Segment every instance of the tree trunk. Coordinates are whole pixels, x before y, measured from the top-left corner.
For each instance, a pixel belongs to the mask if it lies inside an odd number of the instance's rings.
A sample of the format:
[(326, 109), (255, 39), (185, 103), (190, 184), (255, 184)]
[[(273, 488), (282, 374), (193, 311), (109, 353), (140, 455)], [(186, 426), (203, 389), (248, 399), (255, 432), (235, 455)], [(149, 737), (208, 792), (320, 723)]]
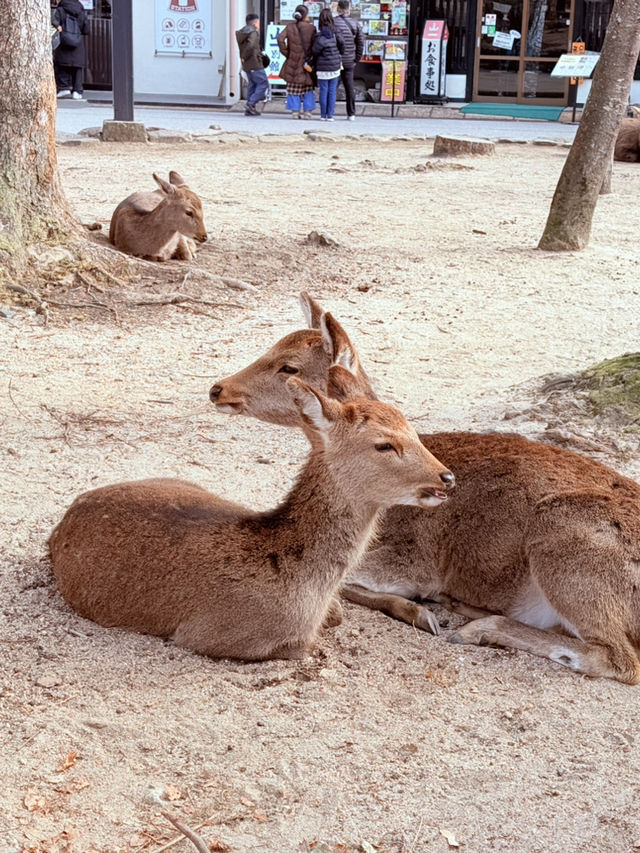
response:
[(0, 54), (0, 215), (0, 264), (7, 271), (17, 271), (26, 262), (28, 245), (40, 241), (56, 242), (78, 226), (68, 212), (58, 177), (55, 141), (55, 113), (56, 105), (50, 34), (50, 0), (20, 0), (20, 2), (0, 3), (0, 30), (4, 44)]
[(634, 70), (640, 50), (640, 0), (615, 0), (609, 19), (600, 60), (595, 70), (591, 89), (575, 139), (558, 182), (543, 235), (537, 248), (556, 251), (582, 249), (588, 244), (595, 207), (611, 159), (619, 126), (627, 105)]

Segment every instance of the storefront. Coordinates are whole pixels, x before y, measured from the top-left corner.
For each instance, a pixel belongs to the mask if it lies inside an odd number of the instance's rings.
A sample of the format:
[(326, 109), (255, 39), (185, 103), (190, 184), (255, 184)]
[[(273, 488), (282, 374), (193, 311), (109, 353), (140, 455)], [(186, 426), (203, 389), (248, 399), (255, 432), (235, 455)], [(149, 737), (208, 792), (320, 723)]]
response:
[[(559, 55), (569, 51), (572, 40), (583, 40), (588, 51), (600, 51), (613, 0), (388, 0), (384, 3), (353, 0), (351, 17), (361, 22), (365, 38), (365, 54), (354, 75), (360, 99), (380, 98), (383, 63), (393, 58), (402, 69), (402, 97), (410, 102), (451, 100), (568, 105), (569, 80), (550, 76)], [(134, 30), (134, 84), (137, 101), (226, 104), (235, 102), (240, 96), (240, 70), (234, 33), (250, 10), (260, 14), (265, 37), (292, 19), (296, 0), (133, 0)], [(92, 23), (88, 44), (87, 90), (111, 88), (111, 0), (83, 0)], [(424, 24), (427, 20), (446, 21), (446, 59), (442, 91), (428, 95), (421, 84)], [(315, 20), (325, 2), (306, 2)], [(632, 101), (640, 101), (640, 82), (633, 83)], [(578, 91), (578, 103), (585, 101), (589, 81)]]

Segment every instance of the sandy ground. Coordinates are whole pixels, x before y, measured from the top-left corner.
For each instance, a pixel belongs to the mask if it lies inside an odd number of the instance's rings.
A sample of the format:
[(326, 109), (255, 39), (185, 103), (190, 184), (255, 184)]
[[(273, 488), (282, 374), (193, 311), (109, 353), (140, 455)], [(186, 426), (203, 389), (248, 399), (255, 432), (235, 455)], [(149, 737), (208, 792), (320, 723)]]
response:
[[(52, 583), (45, 539), (76, 495), (95, 485), (152, 475), (181, 476), (259, 509), (275, 505), (285, 493), (307, 450), (301, 434), (214, 413), (206, 395), (212, 382), (238, 369), (302, 321), (295, 294), (306, 287), (345, 323), (383, 397), (397, 403), (421, 430), (513, 428), (502, 414), (526, 407), (524, 388), (543, 373), (565, 373), (638, 347), (637, 201), (640, 174), (634, 165), (616, 164), (613, 194), (599, 201), (590, 248), (581, 253), (553, 256), (535, 251), (566, 149), (499, 145), (496, 156), (431, 167), (429, 142), (319, 141), (295, 139), (162, 148), (113, 146), (61, 150), (62, 177), (70, 202), (82, 221), (107, 222), (116, 203), (134, 189), (151, 188), (151, 172), (178, 168), (202, 195), (212, 241), (204, 246), (186, 282), (186, 265), (175, 262), (129, 285), (130, 300), (180, 291), (233, 306), (84, 307), (109, 296), (75, 284), (63, 299), (81, 307), (53, 309), (49, 325), (24, 308), (0, 322), (0, 404), (2, 481), (0, 615), (4, 660), (0, 677), (0, 749), (4, 777), (0, 799), (0, 853), (190, 850), (161, 815), (167, 807), (179, 814), (218, 850), (290, 853), (301, 851), (409, 853), (455, 849), (511, 853), (626, 852), (640, 848), (638, 688), (579, 677), (545, 660), (501, 650), (455, 646), (392, 620), (349, 604), (342, 626), (322, 634), (316, 655), (305, 661), (243, 665), (197, 657), (156, 638), (104, 629), (74, 615)], [(258, 288), (250, 293), (203, 285), (202, 271), (244, 279)], [(329, 230), (341, 245), (332, 249), (306, 246), (303, 239), (313, 228)], [(637, 477), (637, 459), (613, 462)], [(537, 429), (525, 417), (518, 420), (524, 431)], [(443, 625), (455, 619), (438, 609)]]

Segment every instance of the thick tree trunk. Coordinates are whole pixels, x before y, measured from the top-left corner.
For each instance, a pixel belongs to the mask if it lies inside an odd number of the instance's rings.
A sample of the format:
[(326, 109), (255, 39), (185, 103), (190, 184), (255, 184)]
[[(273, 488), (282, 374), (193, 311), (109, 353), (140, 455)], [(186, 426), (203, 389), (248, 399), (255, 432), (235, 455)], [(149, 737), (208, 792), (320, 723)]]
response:
[(5, 272), (18, 270), (25, 264), (27, 245), (43, 241), (58, 243), (77, 227), (67, 208), (58, 177), (55, 141), (55, 114), (56, 104), (50, 36), (50, 0), (19, 0), (19, 2), (0, 2), (0, 30), (2, 41), (0, 49), (0, 200), (0, 281), (3, 267)]
[(566, 161), (555, 192), (545, 229), (538, 248), (556, 251), (582, 249), (588, 244), (595, 206), (611, 160), (619, 126), (627, 104), (634, 70), (640, 50), (640, 0), (615, 0), (610, 16), (600, 59), (595, 70), (591, 89), (575, 139)]

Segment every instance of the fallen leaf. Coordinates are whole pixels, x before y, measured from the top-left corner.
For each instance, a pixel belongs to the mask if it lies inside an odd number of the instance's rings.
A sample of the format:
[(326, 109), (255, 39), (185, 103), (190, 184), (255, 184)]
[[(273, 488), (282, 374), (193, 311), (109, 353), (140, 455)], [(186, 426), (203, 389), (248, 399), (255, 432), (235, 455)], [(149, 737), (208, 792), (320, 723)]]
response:
[(62, 762), (58, 769), (58, 772), (63, 772), (73, 767), (75, 763), (78, 756), (78, 752), (70, 752)]
[(163, 799), (173, 802), (179, 800), (181, 797), (181, 791), (175, 786), (169, 785), (164, 788), (163, 795)]
[(460, 846), (458, 842), (455, 837), (454, 833), (448, 830), (440, 829), (440, 833), (444, 836), (447, 841), (449, 846), (453, 848), (457, 848)]
[(261, 822), (268, 822), (269, 820), (270, 819), (263, 814), (257, 811), (254, 811), (253, 815), (255, 819)]
[(209, 849), (214, 853), (227, 853), (231, 850), (230, 846), (221, 840), (215, 839), (215, 840), (208, 842)]

